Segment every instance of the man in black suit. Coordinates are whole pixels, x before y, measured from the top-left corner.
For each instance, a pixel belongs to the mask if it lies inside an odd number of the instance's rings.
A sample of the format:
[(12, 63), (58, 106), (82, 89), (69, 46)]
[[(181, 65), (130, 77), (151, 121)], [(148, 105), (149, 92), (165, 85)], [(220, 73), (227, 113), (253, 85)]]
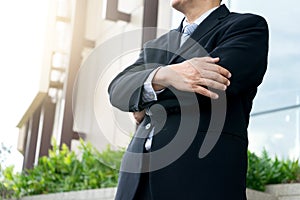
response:
[[(184, 14), (185, 18), (177, 29), (145, 44), (138, 60), (115, 77), (109, 87), (110, 100), (112, 105), (124, 111), (133, 112), (139, 125), (137, 130), (123, 158), (116, 198), (117, 200), (146, 199), (160, 200), (173, 199), (228, 200), (241, 200), (246, 199), (246, 193), (247, 149), (248, 145), (247, 130), (252, 103), (267, 68), (268, 42), (268, 27), (266, 21), (260, 16), (249, 14), (230, 13), (225, 5), (220, 5), (221, 0), (172, 0), (172, 6)], [(207, 153), (201, 154), (202, 146), (206, 147)]]

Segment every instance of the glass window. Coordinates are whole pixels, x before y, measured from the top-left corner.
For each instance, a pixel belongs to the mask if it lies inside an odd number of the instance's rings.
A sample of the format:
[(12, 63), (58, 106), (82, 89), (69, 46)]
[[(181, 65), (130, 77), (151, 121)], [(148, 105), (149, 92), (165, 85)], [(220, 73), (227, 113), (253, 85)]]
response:
[[(264, 148), (272, 154), (282, 157), (299, 158), (300, 150), (300, 122), (299, 115), (300, 109), (299, 105), (300, 91), (300, 80), (299, 76), (300, 72), (300, 30), (299, 26), (300, 16), (300, 2), (297, 0), (288, 0), (284, 2), (276, 2), (269, 0), (224, 0), (221, 2), (226, 4), (232, 12), (247, 13), (252, 13), (261, 15), (266, 19), (269, 25), (270, 33), (270, 45), (268, 69), (263, 83), (260, 87), (256, 98), (254, 102), (249, 129), (249, 149), (258, 153)], [(183, 16), (178, 11), (173, 11), (172, 22), (172, 28), (177, 28)]]
[(288, 0), (283, 3), (278, 3), (268, 0), (263, 1), (259, 0), (230, 0), (231, 11), (240, 12), (249, 12), (261, 15), (266, 18), (269, 25), (270, 33), (270, 49), (268, 70), (263, 83), (260, 87), (257, 97), (254, 104), (251, 121), (249, 129), (249, 146), (250, 150), (256, 151), (260, 152), (264, 148), (272, 154), (276, 154), (284, 157), (299, 158), (300, 151), (299, 142), (300, 144), (299, 117), (299, 106), (300, 88), (299, 69), (300, 63), (299, 59), (300, 55), (300, 29), (298, 24), (300, 20), (299, 11), (300, 13), (300, 2), (296, 0)]

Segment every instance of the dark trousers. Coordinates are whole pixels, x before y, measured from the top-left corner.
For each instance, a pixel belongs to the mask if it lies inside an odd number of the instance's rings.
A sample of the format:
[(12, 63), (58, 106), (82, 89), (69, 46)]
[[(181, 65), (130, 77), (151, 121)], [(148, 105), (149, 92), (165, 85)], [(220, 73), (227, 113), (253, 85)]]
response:
[(134, 200), (152, 200), (152, 195), (150, 190), (149, 177), (149, 173), (142, 173), (140, 177), (140, 181), (135, 195), (133, 199)]
[[(153, 200), (150, 188), (150, 184), (149, 173), (147, 172), (145, 173), (141, 173), (140, 178), (139, 184), (134, 197), (133, 200)], [(145, 167), (149, 168), (149, 158), (145, 157), (143, 159), (143, 167)], [(144, 153), (149, 153), (149, 150), (148, 152), (145, 148), (143, 149)], [(145, 147), (145, 144), (144, 145)]]

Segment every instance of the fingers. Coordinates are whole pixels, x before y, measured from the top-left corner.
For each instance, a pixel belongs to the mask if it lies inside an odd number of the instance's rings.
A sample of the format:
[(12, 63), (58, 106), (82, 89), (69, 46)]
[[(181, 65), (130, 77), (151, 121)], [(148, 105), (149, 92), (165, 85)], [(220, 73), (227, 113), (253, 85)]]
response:
[(219, 73), (224, 76), (228, 78), (231, 78), (232, 75), (231, 74), (228, 70), (220, 66), (215, 64), (212, 68), (212, 70)]
[(207, 86), (209, 88), (213, 88), (219, 90), (225, 91), (227, 88), (227, 86), (226, 85), (213, 80), (209, 79), (202, 78), (197, 85), (203, 86)]
[(219, 97), (219, 95), (201, 86), (196, 87), (198, 88), (194, 88), (194, 92), (195, 92), (204, 96), (214, 99), (218, 99)]
[[(211, 80), (213, 81), (221, 84), (225, 87), (226, 87), (230, 85), (230, 81), (228, 80), (229, 79), (220, 74), (216, 72), (207, 70), (205, 70), (201, 72), (201, 75), (200, 80), (203, 79), (209, 81), (207, 80)], [(210, 85), (205, 85), (208, 86)], [(220, 88), (215, 88), (218, 89)], [(201, 86), (201, 83), (200, 84)]]
[(201, 58), (193, 58), (191, 62), (189, 63), (192, 65), (197, 69), (205, 69), (207, 70), (216, 72), (222, 75), (227, 78), (229, 78), (231, 77), (231, 73), (228, 70), (221, 66), (217, 64), (220, 60), (220, 58), (203, 57)]
[(202, 59), (206, 62), (211, 63), (217, 63), (221, 60), (220, 59), (219, 57), (214, 58), (210, 57), (202, 57), (204, 58), (199, 58), (197, 59)]
[(140, 112), (133, 112), (133, 115), (136, 121), (136, 125), (137, 123), (139, 125), (143, 119), (145, 115), (145, 110), (144, 110)]
[[(193, 67), (193, 68), (197, 70), (200, 76), (200, 78), (210, 79), (214, 81), (218, 82), (225, 85), (224, 87), (227, 86), (231, 85), (230, 84), (229, 78), (231, 77), (231, 73), (226, 69), (217, 64), (216, 63), (220, 61), (220, 58), (216, 57), (218, 58), (202, 57), (204, 58), (193, 58), (190, 63)], [(215, 88), (218, 89), (220, 88)]]
[[(190, 64), (198, 71), (199, 75), (198, 81), (196, 81), (197, 86), (193, 87), (194, 92), (198, 93), (213, 99), (217, 99), (219, 95), (215, 93), (210, 90), (210, 88), (225, 91), (230, 84), (229, 78), (231, 77), (231, 73), (228, 70), (221, 66), (217, 64), (220, 60), (219, 56), (215, 58), (207, 57), (203, 57), (201, 58), (192, 58)], [(202, 86), (206, 86), (208, 88), (206, 88)]]

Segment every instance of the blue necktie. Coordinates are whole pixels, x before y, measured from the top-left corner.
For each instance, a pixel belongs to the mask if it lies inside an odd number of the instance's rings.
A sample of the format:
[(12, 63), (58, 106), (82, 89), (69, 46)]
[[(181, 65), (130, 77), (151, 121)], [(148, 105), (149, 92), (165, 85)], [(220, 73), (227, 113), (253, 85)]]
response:
[(190, 24), (189, 24), (184, 27), (183, 30), (181, 38), (180, 46), (189, 38), (187, 37), (191, 37), (189, 36), (194, 32), (198, 25), (194, 23)]

